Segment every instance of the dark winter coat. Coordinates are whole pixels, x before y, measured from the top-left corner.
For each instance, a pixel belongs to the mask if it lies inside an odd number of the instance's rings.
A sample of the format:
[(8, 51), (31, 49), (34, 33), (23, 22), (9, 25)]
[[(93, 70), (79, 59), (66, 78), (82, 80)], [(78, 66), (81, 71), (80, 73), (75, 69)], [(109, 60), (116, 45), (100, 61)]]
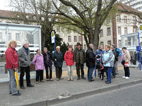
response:
[(81, 48), (80, 51), (77, 47), (74, 52), (74, 62), (78, 63), (83, 64), (86, 62), (86, 54), (84, 50), (84, 49)]
[(89, 47), (86, 53), (86, 64), (88, 68), (94, 68), (95, 66), (95, 54), (93, 52), (92, 48)]
[[(52, 54), (51, 56), (50, 52), (45, 53), (44, 51), (43, 53), (44, 61), (44, 65), (47, 66), (52, 66), (52, 60), (51, 62), (52, 58)], [(48, 58), (49, 58), (47, 62), (47, 56), (48, 54)]]
[[(59, 52), (59, 53), (56, 51), (55, 51), (52, 56), (54, 63), (55, 67), (62, 67), (63, 61), (63, 57), (62, 52)], [(56, 59), (56, 60), (55, 61), (55, 59)]]

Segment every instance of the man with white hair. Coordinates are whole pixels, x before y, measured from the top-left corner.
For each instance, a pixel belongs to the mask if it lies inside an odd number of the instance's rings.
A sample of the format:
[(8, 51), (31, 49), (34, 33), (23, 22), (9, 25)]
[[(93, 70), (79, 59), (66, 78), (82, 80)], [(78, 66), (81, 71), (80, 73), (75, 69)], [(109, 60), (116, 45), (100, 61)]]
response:
[(88, 68), (88, 81), (91, 82), (95, 80), (92, 80), (92, 75), (95, 65), (95, 54), (93, 52), (93, 44), (89, 44), (89, 47), (86, 53), (86, 64)]
[(21, 89), (25, 89), (23, 82), (24, 72), (26, 72), (26, 77), (27, 87), (33, 87), (35, 86), (31, 84), (30, 77), (30, 63), (31, 65), (30, 56), (29, 43), (28, 42), (24, 42), (23, 45), (24, 46), (17, 51), (17, 52), (19, 60), (20, 72), (20, 87)]
[(52, 59), (53, 57), (54, 64), (56, 68), (56, 76), (58, 82), (61, 78), (62, 74), (62, 72), (63, 58), (62, 52), (60, 50), (60, 46), (58, 46), (57, 45), (56, 50), (53, 54)]

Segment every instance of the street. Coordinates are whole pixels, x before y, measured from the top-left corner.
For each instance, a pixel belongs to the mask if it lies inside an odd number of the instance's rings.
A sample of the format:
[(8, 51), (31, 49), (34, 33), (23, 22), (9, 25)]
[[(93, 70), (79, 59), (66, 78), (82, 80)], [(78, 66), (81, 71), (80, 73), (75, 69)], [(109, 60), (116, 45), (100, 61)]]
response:
[(80, 99), (79, 99), (72, 101), (68, 102), (55, 105), (51, 105), (54, 106), (142, 106), (142, 84), (140, 84), (135, 86), (124, 88), (126, 89), (116, 90), (118, 91), (114, 90), (116, 91), (107, 92), (91, 96)]

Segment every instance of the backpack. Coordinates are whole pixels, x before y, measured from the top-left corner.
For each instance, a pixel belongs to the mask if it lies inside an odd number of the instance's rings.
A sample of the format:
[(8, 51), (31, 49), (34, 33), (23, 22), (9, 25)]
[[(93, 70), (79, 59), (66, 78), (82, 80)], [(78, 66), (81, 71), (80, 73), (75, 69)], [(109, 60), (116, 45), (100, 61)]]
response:
[(121, 54), (122, 54), (120, 49), (118, 47), (117, 50), (119, 52), (119, 56), (121, 56)]

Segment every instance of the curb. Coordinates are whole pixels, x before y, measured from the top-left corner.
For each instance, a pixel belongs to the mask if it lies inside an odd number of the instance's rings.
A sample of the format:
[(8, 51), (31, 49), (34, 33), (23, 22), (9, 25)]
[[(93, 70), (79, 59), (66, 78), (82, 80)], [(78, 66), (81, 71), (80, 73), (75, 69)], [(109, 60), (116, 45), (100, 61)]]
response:
[(98, 94), (103, 93), (114, 90), (120, 90), (120, 89), (128, 87), (142, 83), (142, 79), (139, 80), (130, 82), (122, 84), (112, 86), (103, 88), (97, 89), (91, 91), (83, 92), (78, 94), (74, 94), (71, 96), (67, 98), (61, 99), (55, 98), (57, 99), (47, 100), (31, 104), (25, 105), (22, 106), (49, 106), (65, 102), (73, 100), (80, 99), (84, 97), (85, 97)]

